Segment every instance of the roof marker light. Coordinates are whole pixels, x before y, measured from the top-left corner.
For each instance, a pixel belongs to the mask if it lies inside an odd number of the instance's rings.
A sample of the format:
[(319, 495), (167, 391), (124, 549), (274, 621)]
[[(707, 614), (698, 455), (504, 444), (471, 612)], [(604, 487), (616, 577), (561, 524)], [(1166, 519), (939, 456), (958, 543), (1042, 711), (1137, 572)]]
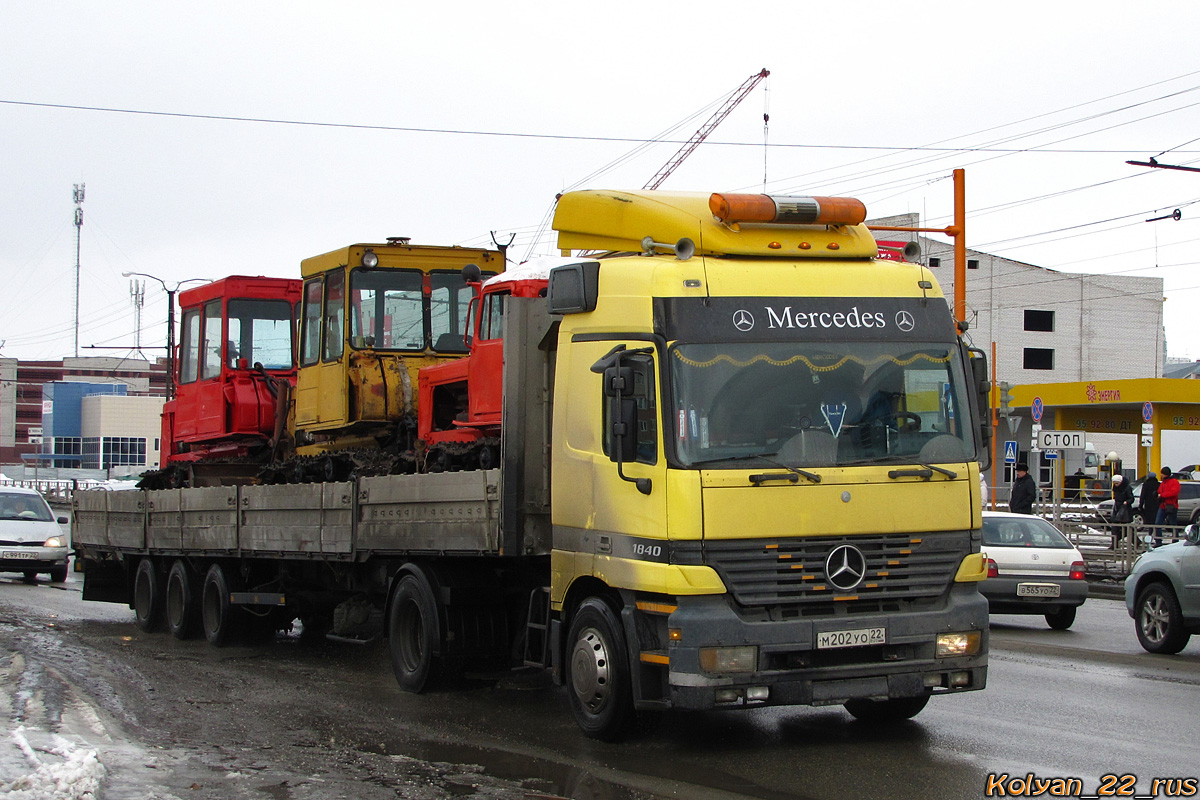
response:
[(729, 194), (713, 193), (709, 200), (710, 211), (718, 221), (728, 224), (744, 222), (803, 224), (852, 225), (862, 223), (866, 217), (865, 205), (861, 201), (851, 198), (773, 196), (761, 194)]

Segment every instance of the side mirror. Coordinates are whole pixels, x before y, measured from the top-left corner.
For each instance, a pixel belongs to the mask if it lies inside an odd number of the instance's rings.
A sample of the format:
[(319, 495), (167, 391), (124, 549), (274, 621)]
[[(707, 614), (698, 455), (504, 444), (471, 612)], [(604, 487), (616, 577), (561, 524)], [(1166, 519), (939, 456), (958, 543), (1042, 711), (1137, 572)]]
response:
[(70, 521), (68, 517), (58, 517), (55, 521), (59, 524), (69, 524)]
[(968, 348), (969, 365), (975, 389), (975, 406), (977, 410), (981, 469), (987, 469), (991, 463), (991, 450), (993, 431), (991, 423), (990, 395), (991, 385), (988, 378), (987, 359), (983, 351), (976, 348)]
[(1187, 543), (1193, 545), (1200, 544), (1200, 525), (1194, 524), (1189, 524), (1184, 531), (1184, 538)]

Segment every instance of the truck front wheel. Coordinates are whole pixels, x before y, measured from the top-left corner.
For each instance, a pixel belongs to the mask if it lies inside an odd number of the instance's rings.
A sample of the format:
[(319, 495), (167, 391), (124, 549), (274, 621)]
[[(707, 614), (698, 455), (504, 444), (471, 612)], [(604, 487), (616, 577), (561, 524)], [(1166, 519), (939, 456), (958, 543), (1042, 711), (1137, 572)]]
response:
[(606, 741), (617, 741), (629, 732), (636, 718), (632, 698), (632, 677), (629, 671), (627, 652), (618, 617), (612, 608), (600, 598), (592, 597), (583, 601), (572, 619), (568, 640), (571, 649), (568, 661), (569, 699), (577, 723), (586, 736)]
[(920, 713), (928, 702), (930, 695), (926, 694), (918, 697), (898, 698), (883, 700), (874, 700), (864, 699), (847, 701), (843, 706), (850, 714), (859, 720), (872, 723), (892, 723), (910, 719)]
[(391, 600), (388, 616), (388, 645), (394, 673), (401, 689), (418, 694), (425, 690), (436, 676), (435, 653), (440, 626), (434, 594), (425, 576), (418, 572), (408, 572), (401, 577)]

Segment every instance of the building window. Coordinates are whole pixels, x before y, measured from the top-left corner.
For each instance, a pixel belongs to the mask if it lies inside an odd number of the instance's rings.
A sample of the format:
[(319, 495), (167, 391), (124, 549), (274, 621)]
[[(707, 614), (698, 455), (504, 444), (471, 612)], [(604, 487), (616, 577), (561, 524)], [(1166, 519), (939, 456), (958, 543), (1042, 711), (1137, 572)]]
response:
[(941, 259), (937, 257), (930, 257), (928, 260), (928, 266), (931, 268), (935, 268), (940, 267)]
[(977, 270), (979, 267), (979, 259), (967, 259), (967, 269), (973, 269)]
[(1024, 310), (1024, 331), (1047, 332), (1054, 332), (1054, 311), (1038, 310)]
[(1031, 370), (1054, 370), (1054, 350), (1047, 348), (1024, 348), (1024, 354), (1023, 363), (1024, 369)]

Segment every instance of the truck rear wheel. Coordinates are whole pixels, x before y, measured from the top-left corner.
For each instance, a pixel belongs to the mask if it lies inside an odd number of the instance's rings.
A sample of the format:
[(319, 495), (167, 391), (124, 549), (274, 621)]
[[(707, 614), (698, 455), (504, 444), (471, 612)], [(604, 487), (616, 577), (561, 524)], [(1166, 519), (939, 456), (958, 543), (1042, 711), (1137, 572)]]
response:
[(141, 630), (154, 633), (161, 625), (163, 616), (163, 591), (162, 582), (154, 563), (150, 558), (142, 558), (139, 563), (134, 578), (133, 604), (136, 623)]
[(210, 644), (219, 647), (231, 643), (238, 633), (238, 608), (230, 602), (231, 583), (225, 571), (220, 564), (213, 564), (209, 569), (204, 580), (201, 603), (201, 615), (205, 636)]
[(410, 571), (401, 577), (390, 603), (387, 627), (389, 651), (395, 676), (402, 689), (415, 693), (423, 692), (437, 675), (438, 665), (435, 660), (440, 624), (435, 596), (427, 578), (420, 571)]
[(636, 719), (632, 697), (632, 677), (629, 670), (627, 652), (617, 613), (603, 599), (592, 597), (583, 601), (573, 617), (568, 638), (568, 669), (569, 699), (577, 723), (587, 737), (614, 742), (629, 733)]
[(191, 637), (196, 627), (196, 618), (198, 614), (198, 601), (191, 570), (183, 560), (175, 560), (168, 574), (166, 589), (166, 619), (168, 631), (176, 638), (183, 640)]

